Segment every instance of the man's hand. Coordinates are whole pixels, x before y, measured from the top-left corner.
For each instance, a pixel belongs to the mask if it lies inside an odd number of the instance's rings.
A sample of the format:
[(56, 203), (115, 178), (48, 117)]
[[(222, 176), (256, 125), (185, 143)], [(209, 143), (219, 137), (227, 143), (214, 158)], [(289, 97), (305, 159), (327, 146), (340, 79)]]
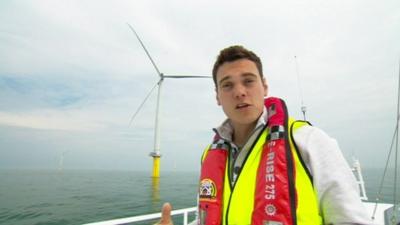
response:
[(161, 220), (155, 225), (173, 225), (173, 222), (171, 216), (172, 205), (171, 207), (170, 203), (164, 203), (164, 205), (162, 207), (162, 215)]

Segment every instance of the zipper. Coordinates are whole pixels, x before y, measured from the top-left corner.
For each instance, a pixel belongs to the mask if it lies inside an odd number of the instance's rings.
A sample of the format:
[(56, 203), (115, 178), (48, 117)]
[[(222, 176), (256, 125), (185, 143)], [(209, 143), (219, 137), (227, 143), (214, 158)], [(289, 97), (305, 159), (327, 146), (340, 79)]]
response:
[[(230, 195), (229, 197), (228, 204), (225, 217), (225, 224), (228, 225), (229, 210), (231, 202), (232, 197), (237, 183), (239, 181), (240, 175), (242, 171), (244, 166), (242, 167), (237, 176), (236, 180), (232, 186), (231, 177), (231, 168), (232, 167), (228, 166), (228, 175), (230, 191)], [(245, 160), (244, 160), (242, 165), (245, 165), (248, 158), (252, 152), (260, 137), (264, 132), (267, 127), (267, 124), (263, 125), (261, 132), (258, 134), (255, 140), (252, 144), (248, 153), (246, 156)], [(231, 151), (229, 151), (228, 156), (229, 156), (228, 161), (228, 165), (230, 165), (231, 155)]]

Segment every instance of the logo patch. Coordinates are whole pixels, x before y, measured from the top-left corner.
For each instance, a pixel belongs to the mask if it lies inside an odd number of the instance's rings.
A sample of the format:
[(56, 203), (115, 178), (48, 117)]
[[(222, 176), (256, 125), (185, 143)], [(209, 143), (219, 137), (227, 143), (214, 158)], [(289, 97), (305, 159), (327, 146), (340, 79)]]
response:
[(271, 216), (275, 215), (276, 211), (276, 207), (274, 205), (270, 204), (268, 204), (267, 206), (266, 204), (265, 210), (266, 214), (270, 216)]
[(217, 192), (215, 183), (210, 179), (203, 179), (202, 181), (201, 179), (199, 190), (199, 197), (202, 199), (206, 199), (211, 200), (215, 198), (217, 193), (215, 192)]

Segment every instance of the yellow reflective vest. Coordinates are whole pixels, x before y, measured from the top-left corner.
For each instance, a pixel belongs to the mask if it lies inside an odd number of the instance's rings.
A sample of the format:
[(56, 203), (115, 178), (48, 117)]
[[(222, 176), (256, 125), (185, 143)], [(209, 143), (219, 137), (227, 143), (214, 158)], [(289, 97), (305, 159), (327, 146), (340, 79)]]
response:
[[(261, 157), (262, 150), (268, 134), (268, 129), (264, 129), (253, 147), (249, 152), (246, 160), (242, 166), (241, 172), (237, 178), (236, 182), (232, 188), (228, 177), (229, 171), (229, 165), (226, 165), (224, 184), (223, 205), (223, 225), (246, 225), (251, 224), (252, 214), (254, 205), (254, 201), (257, 171)], [(319, 210), (317, 194), (312, 183), (312, 177), (302, 159), (299, 151), (294, 141), (293, 134), (300, 127), (308, 124), (303, 121), (295, 121), (290, 118), (288, 122), (289, 134), (289, 141), (295, 165), (295, 186), (297, 194), (297, 206), (296, 211), (297, 225), (319, 225), (323, 223), (322, 217)], [(208, 151), (208, 147), (201, 158), (204, 159)]]

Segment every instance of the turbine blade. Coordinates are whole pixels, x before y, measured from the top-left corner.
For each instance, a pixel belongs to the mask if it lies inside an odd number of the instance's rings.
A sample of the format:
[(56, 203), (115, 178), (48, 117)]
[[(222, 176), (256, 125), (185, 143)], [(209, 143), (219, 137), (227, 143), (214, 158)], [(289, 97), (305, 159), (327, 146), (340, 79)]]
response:
[(164, 78), (213, 78), (210, 76), (205, 76), (189, 75), (163, 75)]
[(143, 106), (144, 104), (147, 100), (151, 94), (154, 90), (157, 85), (159, 85), (159, 83), (160, 83), (162, 79), (160, 79), (152, 88), (147, 95), (138, 108), (134, 114), (131, 118), (130, 123), (129, 121), (129, 126), (131, 126), (131, 124), (136, 116), (139, 112)]
[(157, 72), (157, 74), (161, 77), (163, 76), (161, 72), (159, 70), (149, 53), (145, 46), (136, 32), (132, 26), (128, 23), (127, 24), (133, 32), (137, 38), (147, 55), (151, 62)]

